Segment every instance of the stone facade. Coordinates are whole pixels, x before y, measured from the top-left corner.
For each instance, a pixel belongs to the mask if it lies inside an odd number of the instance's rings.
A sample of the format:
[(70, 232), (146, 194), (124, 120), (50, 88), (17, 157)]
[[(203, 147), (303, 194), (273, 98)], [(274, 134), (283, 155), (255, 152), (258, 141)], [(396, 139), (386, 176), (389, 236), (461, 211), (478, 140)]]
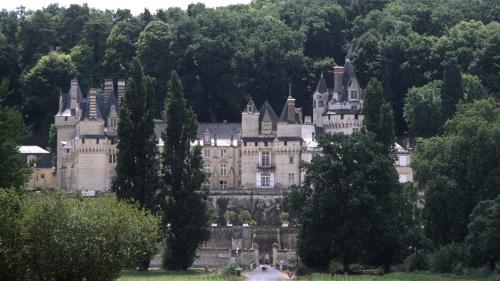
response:
[(27, 186), (28, 190), (36, 190), (54, 188), (57, 186), (56, 181), (56, 170), (52, 162), (52, 158), (49, 151), (43, 149), (37, 146), (20, 146), (19, 151), (25, 160), (27, 165), (31, 168), (31, 174), (28, 181)]
[(124, 96), (125, 84), (124, 80), (117, 80), (118, 89), (115, 93), (112, 80), (106, 80), (104, 84), (104, 91), (98, 93), (97, 89), (91, 89), (85, 99), (82, 94), (77, 80), (73, 79), (68, 93), (59, 97), (59, 110), (55, 117), (55, 123), (57, 130), (57, 183), (60, 188), (69, 191), (79, 190), (86, 194), (93, 195), (99, 192), (106, 192), (110, 190), (112, 177), (115, 175), (117, 130), (118, 122), (119, 97)]
[[(305, 175), (300, 166), (301, 161), (310, 162), (316, 153), (321, 153), (316, 141), (318, 135), (335, 133), (350, 134), (359, 130), (362, 126), (363, 91), (360, 87), (350, 60), (346, 59), (344, 67), (334, 67), (334, 89), (329, 89), (322, 74), (312, 97), (312, 116), (302, 116), (302, 109), (298, 108), (290, 90), (279, 116), (267, 101), (258, 108), (251, 97), (242, 113), (241, 123), (198, 123), (197, 140), (191, 144), (202, 146), (203, 168), (208, 176), (204, 184), (209, 190), (209, 207), (217, 210), (219, 215), (219, 225), (224, 225), (223, 214), (228, 210), (239, 212), (247, 209), (259, 227), (213, 228), (211, 238), (198, 252), (199, 258), (195, 265), (221, 265), (236, 258), (246, 263), (263, 261), (276, 262), (290, 256), (296, 246), (296, 234), (293, 229), (280, 227), (279, 215), (283, 210), (282, 196), (290, 186), (302, 184)], [(118, 79), (116, 92), (112, 80), (105, 80), (103, 92), (92, 88), (85, 99), (82, 94), (76, 80), (72, 80), (69, 92), (60, 98), (59, 110), (55, 118), (57, 130), (57, 185), (68, 191), (80, 190), (89, 195), (109, 191), (112, 178), (115, 174), (118, 113), (120, 97), (124, 95), (125, 82)], [(411, 152), (396, 144), (398, 159), (395, 163), (401, 182), (412, 181), (410, 162)], [(163, 146), (160, 133), (168, 126), (163, 122), (156, 122), (155, 131), (161, 151)], [(237, 256), (233, 255), (236, 249), (241, 250)]]

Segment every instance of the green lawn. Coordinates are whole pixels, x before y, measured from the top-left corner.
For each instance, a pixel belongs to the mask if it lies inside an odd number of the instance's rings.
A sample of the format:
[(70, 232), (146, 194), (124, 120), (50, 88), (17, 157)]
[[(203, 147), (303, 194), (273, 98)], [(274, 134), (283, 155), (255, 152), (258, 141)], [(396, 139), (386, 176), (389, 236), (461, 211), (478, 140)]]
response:
[(175, 272), (174, 272), (159, 270), (152, 270), (146, 273), (134, 271), (124, 271), (118, 281), (184, 281), (241, 281), (244, 279), (241, 278), (226, 276), (216, 273), (204, 273), (200, 271)]
[(381, 276), (371, 276), (367, 275), (351, 276), (343, 276), (341, 275), (333, 276), (326, 274), (313, 274), (312, 276), (308, 276), (300, 279), (306, 280), (323, 281), (456, 281), (495, 281), (500, 280), (500, 277), (472, 277), (451, 275), (437, 274), (415, 273), (394, 273)]

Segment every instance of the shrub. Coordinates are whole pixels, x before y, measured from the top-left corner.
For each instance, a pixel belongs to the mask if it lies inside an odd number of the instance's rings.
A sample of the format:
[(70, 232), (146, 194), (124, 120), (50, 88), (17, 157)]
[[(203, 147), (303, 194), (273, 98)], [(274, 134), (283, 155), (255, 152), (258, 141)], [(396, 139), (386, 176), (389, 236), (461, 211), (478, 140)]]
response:
[(248, 224), (251, 219), (251, 215), (249, 211), (248, 210), (244, 210), (240, 212), (239, 217), (240, 221), (243, 223), (244, 223)]
[(18, 235), (21, 231), (21, 225), (20, 221), (21, 217), (21, 196), (13, 190), (11, 190), (0, 188), (0, 280), (16, 280), (18, 272), (22, 271), (20, 267), (20, 249), (21, 243)]
[(221, 268), (221, 272), (226, 275), (234, 275), (235, 273), (235, 269), (239, 267), (241, 268), (245, 268), (245, 266), (239, 263), (227, 263)]
[(281, 212), (283, 213), (279, 213), (281, 214), (279, 215), (281, 223), (288, 223), (289, 221), (289, 216), (288, 212)]
[(208, 216), (209, 220), (213, 223), (217, 223), (219, 219), (219, 216), (217, 210), (215, 209), (210, 208), (209, 210), (208, 208)]
[[(87, 280), (104, 281), (116, 279), (123, 268), (137, 265), (141, 261), (150, 258), (157, 250), (158, 219), (146, 212), (126, 203), (117, 201), (114, 197), (105, 198), (78, 200), (74, 199), (68, 199), (59, 194), (55, 195), (33, 194), (21, 201), (19, 215), (19, 241), (17, 271), (16, 277), (8, 280)], [(5, 247), (2, 243), (0, 253)]]
[(441, 273), (450, 273), (460, 271), (465, 261), (465, 252), (463, 244), (453, 243), (444, 246), (432, 254), (430, 261), (430, 268), (432, 272)]
[(224, 217), (227, 223), (233, 223), (235, 222), (237, 218), (237, 214), (233, 211), (227, 211), (224, 213)]
[(331, 260), (329, 266), (329, 271), (327, 271), (331, 274), (338, 274), (343, 273), (343, 267), (342, 263), (339, 262), (335, 260)]
[(418, 254), (413, 253), (406, 257), (403, 263), (403, 267), (402, 270), (408, 272), (412, 272), (422, 270), (426, 270), (429, 268), (429, 264), (428, 257), (424, 254)]

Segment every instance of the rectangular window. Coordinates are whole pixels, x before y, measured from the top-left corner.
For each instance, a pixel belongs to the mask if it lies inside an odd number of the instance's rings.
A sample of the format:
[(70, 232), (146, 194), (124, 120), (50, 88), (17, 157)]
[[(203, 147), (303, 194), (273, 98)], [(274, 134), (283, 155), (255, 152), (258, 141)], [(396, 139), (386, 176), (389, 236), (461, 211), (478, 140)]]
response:
[(269, 173), (262, 173), (261, 176), (261, 187), (270, 187), (270, 182), (271, 178)]
[(86, 143), (85, 142), (85, 139), (82, 139), (82, 144)]
[(247, 142), (245, 140), (244, 142), (244, 146), (247, 146)]
[(341, 120), (345, 119), (344, 118), (344, 114), (341, 114)]
[(239, 171), (238, 175), (241, 176), (242, 169), (241, 164), (239, 164), (239, 168), (238, 173)]
[(227, 189), (227, 181), (220, 181), (219, 184), (220, 189)]
[(399, 165), (403, 167), (406, 166), (407, 166), (407, 156), (405, 155), (400, 155), (399, 158)]
[(294, 163), (294, 156), (293, 155), (289, 155), (289, 163), (292, 164)]
[(284, 146), (287, 146), (287, 141), (284, 141)]
[(254, 146), (258, 146), (258, 142), (253, 143), (256, 145)]
[(407, 175), (399, 175), (399, 181), (400, 183), (404, 183), (408, 181), (407, 179)]
[(204, 157), (206, 158), (210, 158), (210, 150), (208, 149), (204, 149)]
[(264, 146), (268, 146), (268, 142), (264, 142)]
[(227, 158), (227, 150), (225, 149), (221, 149), (221, 158)]
[(96, 144), (99, 144), (99, 139), (96, 139)]
[(46, 175), (42, 174), (40, 175), (41, 179), (44, 179), (46, 177), (44, 176)]
[(220, 167), (220, 176), (227, 176), (227, 171), (225, 163), (224, 165), (223, 163)]
[(294, 173), (289, 173), (288, 176), (288, 185), (290, 186), (295, 184), (295, 178)]
[(358, 120), (358, 114), (355, 114), (355, 119)]
[(262, 152), (261, 153), (261, 159), (260, 163), (262, 167), (270, 167), (271, 165), (270, 152), (268, 151), (264, 151)]
[(203, 169), (207, 177), (210, 177), (210, 164), (204, 164), (203, 167)]

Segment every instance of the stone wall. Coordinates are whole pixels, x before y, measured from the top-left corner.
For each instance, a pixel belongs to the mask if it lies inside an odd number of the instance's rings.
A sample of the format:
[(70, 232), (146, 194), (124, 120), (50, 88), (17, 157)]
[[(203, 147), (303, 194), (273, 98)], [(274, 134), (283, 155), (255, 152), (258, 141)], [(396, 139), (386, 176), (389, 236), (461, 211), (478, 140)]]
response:
[(197, 267), (214, 266), (218, 267), (230, 262), (238, 262), (244, 264), (254, 263), (258, 264), (266, 261), (273, 264), (278, 263), (281, 259), (286, 263), (290, 252), (295, 252), (297, 235), (295, 228), (283, 227), (272, 227), (266, 226), (244, 227), (240, 226), (226, 227), (211, 227), (211, 232), (210, 239), (198, 249), (197, 254), (198, 257), (192, 266)]

